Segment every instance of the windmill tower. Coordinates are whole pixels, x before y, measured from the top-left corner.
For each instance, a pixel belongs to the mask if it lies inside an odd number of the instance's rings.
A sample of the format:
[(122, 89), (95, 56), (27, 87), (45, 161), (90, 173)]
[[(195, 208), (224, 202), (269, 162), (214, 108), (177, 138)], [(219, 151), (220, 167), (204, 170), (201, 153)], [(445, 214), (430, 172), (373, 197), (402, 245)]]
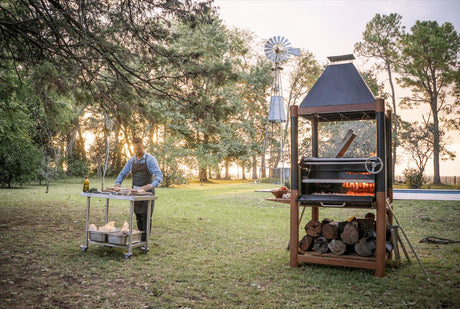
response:
[(284, 183), (285, 179), (284, 174), (283, 141), (283, 125), (286, 121), (285, 109), (282, 90), (281, 75), (281, 63), (285, 62), (291, 55), (300, 56), (300, 49), (291, 47), (290, 42), (285, 38), (281, 36), (274, 36), (267, 41), (264, 47), (264, 51), (267, 57), (274, 63), (273, 74), (273, 81), (270, 100), (270, 104), (265, 134), (261, 166), (260, 179), (264, 176), (268, 167), (275, 171), (279, 170), (279, 175), (280, 183)]

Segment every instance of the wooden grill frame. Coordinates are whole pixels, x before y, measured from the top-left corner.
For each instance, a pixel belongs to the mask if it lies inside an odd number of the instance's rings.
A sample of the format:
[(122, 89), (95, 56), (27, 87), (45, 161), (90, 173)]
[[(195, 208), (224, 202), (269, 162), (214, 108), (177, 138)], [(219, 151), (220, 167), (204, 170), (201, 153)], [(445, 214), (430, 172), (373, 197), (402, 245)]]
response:
[[(355, 106), (350, 114), (345, 110), (336, 111), (328, 110), (299, 110), (298, 106), (294, 105), (290, 107), (291, 135), (291, 183), (290, 206), (290, 267), (298, 267), (300, 263), (311, 263), (370, 269), (375, 270), (376, 277), (383, 277), (385, 273), (386, 253), (385, 247), (386, 237), (386, 223), (392, 224), (393, 219), (391, 213), (385, 209), (388, 199), (389, 205), (393, 205), (392, 170), (391, 110), (385, 113), (385, 104), (383, 99), (376, 99), (371, 110), (367, 104), (364, 112), (356, 112)], [(383, 170), (375, 176), (375, 202), (367, 206), (376, 210), (376, 250), (375, 257), (362, 257), (354, 255), (348, 255), (338, 256), (331, 254), (299, 251), (299, 207), (311, 207), (311, 220), (319, 220), (319, 206), (315, 203), (299, 202), (301, 182), (298, 153), (298, 116), (302, 116), (310, 120), (312, 128), (312, 158), (318, 158), (318, 121), (354, 120), (369, 119), (375, 118), (377, 135), (377, 156), (383, 161)]]

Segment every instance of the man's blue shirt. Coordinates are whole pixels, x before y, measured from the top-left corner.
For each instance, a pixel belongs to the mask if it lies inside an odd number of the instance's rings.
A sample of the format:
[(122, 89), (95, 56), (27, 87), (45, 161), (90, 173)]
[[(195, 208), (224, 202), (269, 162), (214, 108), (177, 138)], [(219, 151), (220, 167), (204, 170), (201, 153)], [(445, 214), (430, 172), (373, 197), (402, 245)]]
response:
[(132, 171), (133, 162), (138, 163), (142, 163), (146, 162), (148, 170), (151, 174), (155, 176), (151, 184), (153, 187), (157, 187), (161, 182), (163, 178), (163, 175), (159, 167), (156, 159), (150, 154), (144, 153), (143, 157), (138, 160), (136, 156), (131, 157), (122, 170), (119, 174), (114, 184), (121, 184), (126, 176)]

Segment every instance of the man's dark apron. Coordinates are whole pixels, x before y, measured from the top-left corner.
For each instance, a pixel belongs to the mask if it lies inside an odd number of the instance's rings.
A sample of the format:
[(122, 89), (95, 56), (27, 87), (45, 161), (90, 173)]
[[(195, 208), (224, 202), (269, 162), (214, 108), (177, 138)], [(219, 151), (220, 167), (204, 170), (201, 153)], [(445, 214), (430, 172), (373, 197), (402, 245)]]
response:
[[(146, 162), (142, 163), (137, 163), (133, 162), (132, 168), (133, 186), (140, 187), (152, 183), (152, 175), (148, 169)], [(136, 214), (137, 224), (139, 230), (146, 231), (147, 215), (148, 205), (148, 201), (138, 201), (134, 203), (134, 213)], [(151, 210), (151, 214), (153, 213), (154, 205), (154, 201), (152, 200)], [(142, 240), (145, 240), (145, 232), (142, 236)], [(155, 189), (151, 189), (153, 190), (148, 190), (155, 194)], [(151, 230), (151, 224), (150, 227)]]

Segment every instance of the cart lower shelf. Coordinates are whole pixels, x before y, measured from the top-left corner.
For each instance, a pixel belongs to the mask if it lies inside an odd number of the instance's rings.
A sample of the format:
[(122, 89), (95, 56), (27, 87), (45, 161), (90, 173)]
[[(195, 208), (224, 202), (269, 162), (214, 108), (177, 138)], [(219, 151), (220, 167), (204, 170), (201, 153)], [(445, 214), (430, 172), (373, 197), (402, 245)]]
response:
[[(106, 242), (99, 242), (88, 239), (88, 244), (93, 244), (98, 245), (104, 247), (114, 247), (118, 248), (127, 249), (129, 250), (129, 245), (119, 245)], [(142, 253), (147, 253), (149, 250), (147, 242), (143, 241), (140, 242), (132, 243), (130, 248), (134, 248), (141, 247)], [(131, 257), (132, 253), (131, 251), (127, 252), (124, 252), (124, 257), (127, 259)], [(86, 246), (81, 245), (80, 247), (83, 252), (87, 250), (89, 248)]]
[[(94, 244), (102, 246), (112, 247), (123, 248), (128, 248), (128, 245), (120, 245), (114, 244), (107, 242), (101, 242), (95, 241), (88, 239), (88, 243), (90, 244)], [(145, 241), (141, 241), (141, 242), (132, 243), (132, 248), (144, 246), (146, 245), (146, 243)]]
[(371, 269), (376, 270), (376, 257), (364, 257), (354, 254), (347, 254), (338, 256), (330, 253), (320, 253), (308, 251), (307, 252), (298, 254), (297, 257), (298, 262), (310, 263), (328, 265), (350, 267)]

